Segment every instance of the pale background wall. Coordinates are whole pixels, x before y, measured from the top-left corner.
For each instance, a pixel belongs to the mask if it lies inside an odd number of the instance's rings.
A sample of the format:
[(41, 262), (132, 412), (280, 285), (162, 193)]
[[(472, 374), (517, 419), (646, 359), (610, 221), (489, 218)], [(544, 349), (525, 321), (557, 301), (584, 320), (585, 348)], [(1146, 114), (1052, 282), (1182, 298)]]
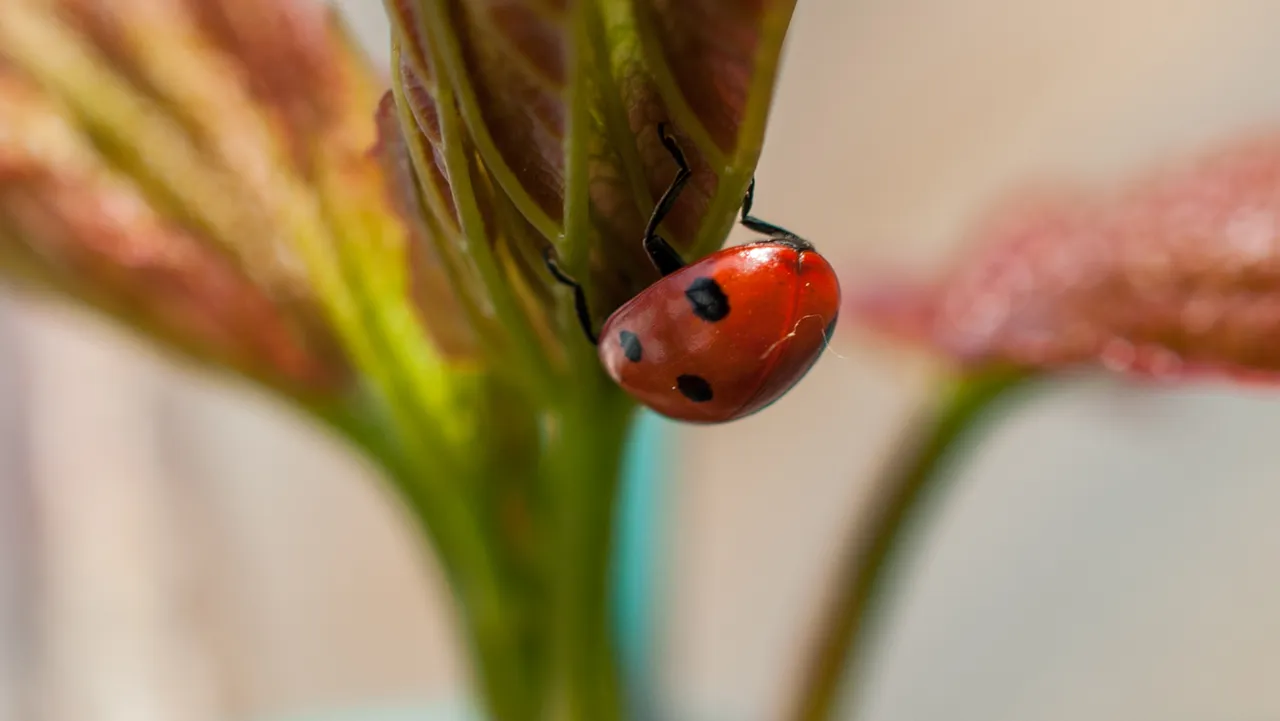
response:
[[(37, 721), (194, 721), (260, 718), (372, 701), (446, 698), (461, 675), (433, 576), (366, 468), (260, 396), (183, 374), (86, 316), (5, 296), (0, 306), (0, 717)], [(1272, 719), (1279, 715), (1280, 573), (1279, 393), (1202, 388), (1154, 394), (1094, 381), (1071, 385), (1021, 407), (967, 463), (941, 521), (929, 533), (877, 666), (865, 711), (874, 720)], [(1044, 174), (1100, 179), (1215, 137), (1279, 121), (1280, 3), (1273, 0), (801, 0), (760, 177), (759, 213), (805, 232), (848, 269), (891, 262), (917, 268), (940, 262), (962, 224), (1004, 187)], [(679, 718), (753, 721), (775, 717), (831, 553), (871, 470), (922, 389), (923, 368), (845, 331), (842, 343), (790, 397), (759, 417), (726, 428), (686, 430), (670, 544), (674, 550), (664, 673)], [(362, 33), (382, 45), (381, 3), (346, 0)]]

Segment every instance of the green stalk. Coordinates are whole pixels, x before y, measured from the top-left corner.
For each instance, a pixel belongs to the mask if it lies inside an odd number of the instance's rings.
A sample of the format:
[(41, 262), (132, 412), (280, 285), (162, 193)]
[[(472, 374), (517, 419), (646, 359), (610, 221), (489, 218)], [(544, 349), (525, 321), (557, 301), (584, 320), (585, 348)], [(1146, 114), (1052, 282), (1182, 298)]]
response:
[[(532, 721), (537, 717), (536, 698), (519, 644), (520, 638), (506, 603), (506, 586), (494, 583), (492, 578), (466, 569), (461, 573), (451, 574), (451, 586), (455, 599), (455, 608), (461, 615), (471, 649), (471, 659), (475, 672), (472, 682), (479, 695), (482, 707), (494, 721)], [(418, 493), (413, 476), (399, 478), (397, 485), (416, 522), (426, 536), (432, 536), (428, 521), (431, 514), (428, 500)]]
[(554, 495), (557, 515), (554, 530), (552, 641), (549, 719), (556, 721), (618, 721), (623, 716), (618, 667), (609, 612), (609, 576), (616, 498), (619, 485), (622, 455), (634, 407), (620, 392), (613, 388), (581, 393), (560, 407), (555, 416), (556, 429), (548, 451), (546, 473)]
[[(342, 429), (383, 465), (421, 530), (441, 560), (469, 632), (478, 684), (490, 711), (502, 721), (532, 721), (535, 712), (530, 678), (516, 649), (518, 636), (507, 600), (509, 590), (490, 538), (485, 533), (475, 505), (462, 490), (477, 484), (484, 468), (464, 452), (477, 443), (477, 425), (457, 395), (470, 380), (461, 369), (448, 369), (429, 346), (407, 301), (407, 280), (400, 262), (404, 239), (385, 217), (371, 213), (352, 213), (331, 199), (341, 197), (346, 188), (324, 186), (320, 195), (328, 226), (337, 229), (337, 239), (363, 238), (363, 245), (331, 240), (327, 247), (315, 243), (305, 246), (314, 276), (326, 278), (327, 302), (340, 306), (349, 347), (355, 350), (371, 382), (365, 405), (352, 408), (352, 420)], [(320, 173), (321, 178), (339, 177), (336, 173)]]
[[(603, 374), (593, 348), (581, 339), (570, 303), (561, 303), (562, 328), (569, 334), (568, 372), (561, 377), (562, 396), (552, 413), (544, 473), (554, 506), (550, 577), (552, 592), (549, 721), (619, 721), (623, 715), (618, 666), (609, 612), (609, 576), (615, 509), (624, 446), (635, 405)], [(572, 70), (568, 92), (569, 126), (565, 147), (566, 189), (563, 236), (558, 239), (557, 248), (563, 267), (589, 282), (587, 267), (589, 243), (597, 236), (591, 222), (590, 186), (591, 141), (599, 131), (592, 114), (593, 64), (603, 60), (592, 57), (591, 34), (596, 0), (584, 0), (574, 5), (570, 18)]]
[[(440, 469), (421, 454), (406, 448), (377, 404), (353, 404), (341, 409), (317, 409), (321, 419), (372, 458), (388, 476), (424, 540), (428, 540), (442, 562), (472, 650), (470, 656), (475, 673), (473, 681), (483, 707), (495, 721), (532, 721), (538, 716), (531, 676), (521, 661), (518, 636), (505, 601), (506, 589), (498, 575), (492, 555), (473, 544), (468, 553), (460, 553), (460, 545), (449, 543), (436, 526), (441, 511), (422, 481), (440, 473)], [(455, 474), (449, 478), (459, 489), (475, 480)]]
[(949, 383), (934, 403), (910, 427), (897, 455), (892, 459), (873, 491), (874, 495), (859, 522), (853, 524), (831, 603), (821, 620), (797, 702), (788, 717), (794, 721), (829, 721), (835, 712), (842, 682), (856, 688), (861, 664), (859, 654), (866, 653), (869, 622), (884, 591), (899, 547), (909, 534), (909, 525), (931, 494), (939, 491), (954, 453), (990, 407), (1029, 376), (1017, 372), (999, 371), (973, 375)]

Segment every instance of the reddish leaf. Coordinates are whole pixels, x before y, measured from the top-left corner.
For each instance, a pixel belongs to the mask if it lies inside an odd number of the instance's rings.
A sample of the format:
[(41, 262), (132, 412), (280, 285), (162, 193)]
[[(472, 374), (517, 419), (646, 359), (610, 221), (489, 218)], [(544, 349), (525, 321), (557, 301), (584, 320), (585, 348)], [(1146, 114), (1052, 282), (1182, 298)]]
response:
[(1153, 174), (1115, 195), (1067, 196), (1015, 203), (976, 230), (968, 255), (936, 283), (912, 286), (870, 282), (848, 294), (850, 310), (866, 323), (894, 335), (926, 344), (967, 365), (1001, 363), (1053, 368), (1092, 362), (1139, 374), (1173, 377), (1196, 373), (1226, 373), (1235, 377), (1270, 378), (1280, 372), (1280, 213), (1280, 137), (1272, 136), (1237, 143), (1192, 163)]
[(0, 223), (0, 243), (41, 268), (44, 279), (83, 298), (104, 305), (202, 359), (215, 361), (301, 394), (327, 393), (346, 383), (348, 371), (325, 335), (282, 313), (266, 295), (204, 240), (156, 214), (137, 187), (105, 167), (36, 88), (14, 73), (0, 69)]
[[(439, 188), (445, 173), (437, 122), (438, 112), (460, 113), (488, 174), (537, 232), (511, 248), (514, 257), (536, 258), (542, 244), (555, 242), (569, 268), (585, 278), (601, 316), (652, 281), (656, 275), (639, 246), (643, 228), (655, 201), (671, 181), (676, 167), (656, 136), (658, 122), (671, 121), (697, 173), (666, 226), (674, 244), (697, 257), (722, 245), (758, 157), (782, 41), (794, 3), (788, 0), (739, 1), (728, 4), (603, 0), (573, 4), (530, 0), (396, 0), (389, 5), (401, 44), (400, 91), (432, 152), (423, 156), (437, 167), (418, 168), (429, 186)], [(588, 226), (580, 227), (564, 215), (573, 197), (590, 198)], [(567, 143), (582, 143), (588, 165), (579, 176), (566, 165)], [(571, 100), (585, 97), (587, 126), (570, 129)], [(440, 83), (448, 83), (457, 107), (443, 109), (437, 106)], [(544, 272), (525, 280), (534, 285), (549, 284)], [(581, 191), (565, 186), (580, 181)]]
[(393, 195), (391, 200), (409, 229), (410, 241), (408, 254), (411, 267), (412, 292), (423, 323), (439, 348), (446, 354), (454, 356), (469, 356), (475, 351), (475, 335), (443, 265), (440, 248), (432, 239), (427, 212), (415, 181), (410, 153), (401, 128), (392, 96), (388, 93), (378, 107), (377, 115), (379, 142), (375, 151), (382, 163)]

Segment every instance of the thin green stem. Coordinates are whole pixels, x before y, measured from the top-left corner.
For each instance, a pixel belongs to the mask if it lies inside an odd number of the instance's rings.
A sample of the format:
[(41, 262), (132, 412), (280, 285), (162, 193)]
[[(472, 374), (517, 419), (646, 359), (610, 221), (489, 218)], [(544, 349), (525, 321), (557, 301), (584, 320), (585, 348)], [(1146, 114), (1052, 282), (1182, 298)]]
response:
[(832, 718), (843, 684), (857, 686), (858, 655), (866, 650), (869, 622), (885, 586), (899, 548), (908, 535), (908, 526), (928, 496), (940, 486), (948, 464), (961, 442), (974, 428), (985, 412), (1009, 391), (1021, 386), (1026, 374), (1004, 371), (968, 376), (952, 383), (908, 430), (906, 439), (873, 490), (874, 496), (851, 530), (829, 608), (820, 620), (809, 663), (796, 704), (788, 716), (794, 721), (826, 721)]
[(560, 408), (555, 418), (558, 427), (550, 444), (546, 471), (554, 489), (557, 514), (554, 533), (552, 670), (549, 719), (556, 721), (619, 721), (623, 714), (615, 647), (609, 612), (609, 579), (614, 515), (623, 449), (632, 416), (633, 404), (613, 389), (580, 395)]

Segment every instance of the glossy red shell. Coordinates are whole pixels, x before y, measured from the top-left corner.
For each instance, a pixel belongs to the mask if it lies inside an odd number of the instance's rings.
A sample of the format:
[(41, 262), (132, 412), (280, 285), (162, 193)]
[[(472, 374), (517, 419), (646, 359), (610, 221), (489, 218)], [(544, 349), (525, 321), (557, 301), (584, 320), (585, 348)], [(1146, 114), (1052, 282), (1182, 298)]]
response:
[[(818, 252), (781, 241), (765, 241), (726, 248), (664, 277), (617, 310), (602, 326), (598, 354), (609, 375), (637, 400), (664, 416), (689, 422), (718, 423), (745, 417), (771, 404), (793, 387), (817, 361), (835, 324), (840, 305), (840, 288), (834, 269)], [(723, 298), (728, 307), (714, 306), (711, 313), (697, 302), (710, 287), (712, 299)]]

